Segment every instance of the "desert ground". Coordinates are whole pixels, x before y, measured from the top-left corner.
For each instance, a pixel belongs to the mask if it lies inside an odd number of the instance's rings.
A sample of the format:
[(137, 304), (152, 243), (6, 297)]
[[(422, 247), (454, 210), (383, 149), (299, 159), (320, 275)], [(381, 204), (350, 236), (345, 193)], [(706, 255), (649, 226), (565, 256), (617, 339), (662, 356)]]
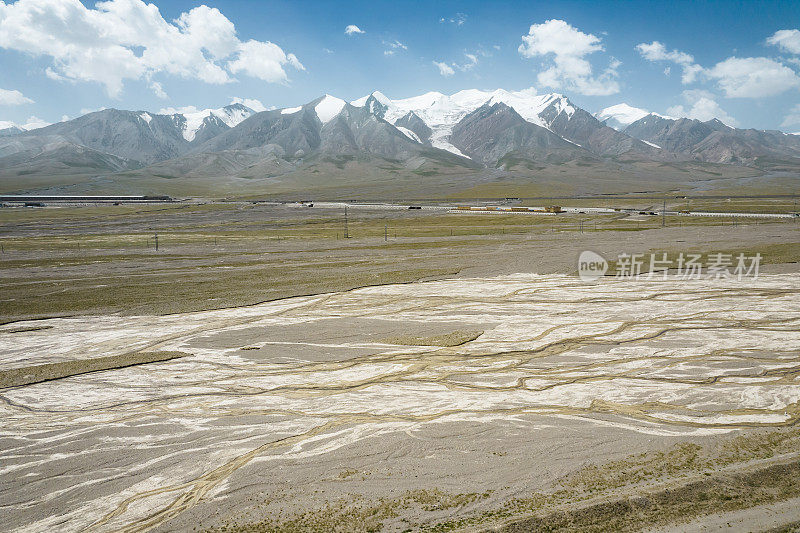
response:
[[(0, 390), (0, 504), (7, 531), (271, 531), (790, 530), (800, 524), (800, 382), (800, 223), (793, 220), (682, 218), (611, 215), (505, 216), (351, 209), (346, 224), (340, 211), (240, 202), (197, 202), (172, 205), (0, 210), (3, 250), (1, 263)], [(575, 276), (579, 252), (589, 249), (611, 259), (622, 253), (678, 252), (762, 254), (758, 279), (619, 279), (609, 276), (588, 283)], [(747, 200), (726, 208), (767, 212), (793, 209), (790, 200)], [(633, 199), (619, 203), (646, 209), (654, 202)], [(713, 210), (723, 200), (691, 201)]]

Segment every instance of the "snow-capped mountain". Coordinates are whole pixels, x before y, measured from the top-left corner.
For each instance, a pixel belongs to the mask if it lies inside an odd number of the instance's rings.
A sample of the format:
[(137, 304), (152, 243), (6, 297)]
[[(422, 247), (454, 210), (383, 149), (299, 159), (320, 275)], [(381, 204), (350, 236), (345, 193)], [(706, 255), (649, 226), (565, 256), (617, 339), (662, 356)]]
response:
[(403, 123), (417, 117), (432, 131), (428, 138), (422, 138), (410, 128), (403, 126), (412, 140), (411, 132), (422, 142), (428, 142), (433, 146), (463, 156), (464, 154), (449, 141), (454, 126), (466, 116), (486, 104), (504, 103), (515, 110), (526, 121), (541, 127), (548, 128), (552, 118), (548, 121), (542, 113), (549, 108), (555, 109), (557, 114), (564, 113), (569, 117), (576, 110), (562, 94), (536, 94), (534, 89), (512, 92), (501, 89), (493, 91), (473, 90), (460, 91), (452, 95), (446, 95), (436, 92), (430, 92), (415, 97), (393, 100), (378, 91), (353, 101), (351, 105), (358, 107), (367, 107), (370, 112), (393, 124)]
[[(211, 128), (216, 130), (222, 127), (232, 128), (256, 112), (241, 103), (235, 103), (221, 108), (198, 110), (194, 108), (181, 109), (179, 113), (174, 110), (162, 110), (159, 114), (168, 114), (173, 116), (176, 122), (176, 126), (180, 129), (185, 140), (192, 143), (202, 129)], [(149, 113), (140, 113), (141, 117), (148, 122)]]
[(77, 118), (32, 130), (10, 130), (0, 137), (0, 169), (3, 165), (23, 168), (29, 161), (30, 171), (55, 172), (110, 170), (115, 171), (140, 167), (183, 155), (192, 148), (231, 129), (256, 112), (239, 102), (217, 109), (196, 110), (192, 108), (181, 113), (156, 113), (105, 109), (87, 114)]
[(10, 125), (6, 126), (4, 123), (0, 123), (0, 137), (7, 136), (16, 135), (25, 131), (24, 129), (12, 124), (13, 123), (7, 123)]
[[(696, 161), (775, 168), (800, 167), (800, 137), (776, 132), (734, 129), (716, 120), (704, 122), (666, 117), (622, 103), (593, 114), (576, 106), (564, 94), (537, 94), (533, 88), (519, 91), (470, 89), (447, 95), (435, 92), (394, 100), (377, 91), (351, 102), (327, 94), (300, 106), (256, 112), (240, 103), (213, 109), (162, 110), (158, 113), (106, 109), (30, 131), (13, 130), (0, 132), (0, 175), (25, 176), (61, 174), (97, 175), (142, 168), (159, 176), (276, 176), (297, 171), (324, 174), (357, 162), (362, 173), (376, 176), (402, 169), (420, 174), (473, 172), (481, 168), (522, 171), (559, 165), (610, 167), (615, 174), (621, 166), (645, 162), (667, 163)], [(623, 130), (607, 126), (612, 122)]]
[(631, 106), (625, 103), (620, 103), (603, 109), (595, 113), (595, 117), (615, 129), (622, 129), (632, 123), (650, 114), (647, 110)]

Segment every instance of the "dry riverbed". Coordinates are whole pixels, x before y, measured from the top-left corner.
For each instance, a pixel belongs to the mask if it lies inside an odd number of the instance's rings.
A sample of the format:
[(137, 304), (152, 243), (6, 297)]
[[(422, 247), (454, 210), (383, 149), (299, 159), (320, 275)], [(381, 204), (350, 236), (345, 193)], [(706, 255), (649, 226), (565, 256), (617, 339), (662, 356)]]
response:
[(799, 520), (783, 502), (800, 496), (797, 477), (800, 405), (800, 273), (776, 273), (753, 280), (640, 281), (608, 280), (588, 284), (566, 275), (509, 274), (380, 286), (279, 300), (252, 306), (158, 316), (89, 316), (21, 322), (0, 326), (0, 370), (151, 352), (181, 352), (183, 357), (0, 389), (0, 501), (5, 529), (21, 531), (330, 530), (480, 529), (503, 526), (512, 530), (668, 527), (709, 514), (741, 513), (758, 528), (776, 526), (775, 514), (762, 509), (788, 509), (777, 525)]

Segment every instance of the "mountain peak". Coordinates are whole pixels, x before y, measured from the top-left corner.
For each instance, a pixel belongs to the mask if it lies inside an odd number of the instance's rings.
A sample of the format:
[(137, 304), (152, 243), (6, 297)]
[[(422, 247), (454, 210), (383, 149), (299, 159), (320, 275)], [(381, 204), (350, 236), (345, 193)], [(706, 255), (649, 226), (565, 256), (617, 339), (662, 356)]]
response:
[(343, 100), (328, 94), (325, 94), (319, 101), (314, 108), (317, 115), (321, 122), (325, 124), (331, 120), (340, 113), (346, 102)]
[(372, 92), (370, 96), (374, 97), (378, 102), (384, 105), (387, 105), (391, 103), (391, 100), (387, 97), (381, 92), (376, 90)]
[(713, 127), (719, 127), (721, 126), (730, 129), (735, 129), (717, 118), (712, 118), (704, 123)]
[(649, 115), (650, 111), (632, 106), (626, 103), (622, 103), (607, 107), (596, 113), (595, 117), (602, 121), (608, 121), (609, 125), (617, 130), (621, 127), (627, 126)]

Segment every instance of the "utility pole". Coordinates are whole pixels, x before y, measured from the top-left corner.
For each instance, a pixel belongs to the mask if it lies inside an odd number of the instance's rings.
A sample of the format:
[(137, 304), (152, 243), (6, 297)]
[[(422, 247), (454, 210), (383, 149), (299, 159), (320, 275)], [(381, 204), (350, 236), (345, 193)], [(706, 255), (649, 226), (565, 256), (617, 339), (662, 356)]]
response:
[(155, 244), (155, 250), (158, 251), (158, 237), (157, 233), (154, 234)]
[(664, 201), (662, 211), (662, 227), (665, 227), (665, 223), (666, 205), (666, 199), (664, 199)]
[(388, 224), (385, 224), (384, 239), (386, 243), (388, 240)]
[(348, 223), (348, 221), (347, 206), (345, 206), (345, 210), (344, 229), (344, 237), (345, 239), (349, 238)]

